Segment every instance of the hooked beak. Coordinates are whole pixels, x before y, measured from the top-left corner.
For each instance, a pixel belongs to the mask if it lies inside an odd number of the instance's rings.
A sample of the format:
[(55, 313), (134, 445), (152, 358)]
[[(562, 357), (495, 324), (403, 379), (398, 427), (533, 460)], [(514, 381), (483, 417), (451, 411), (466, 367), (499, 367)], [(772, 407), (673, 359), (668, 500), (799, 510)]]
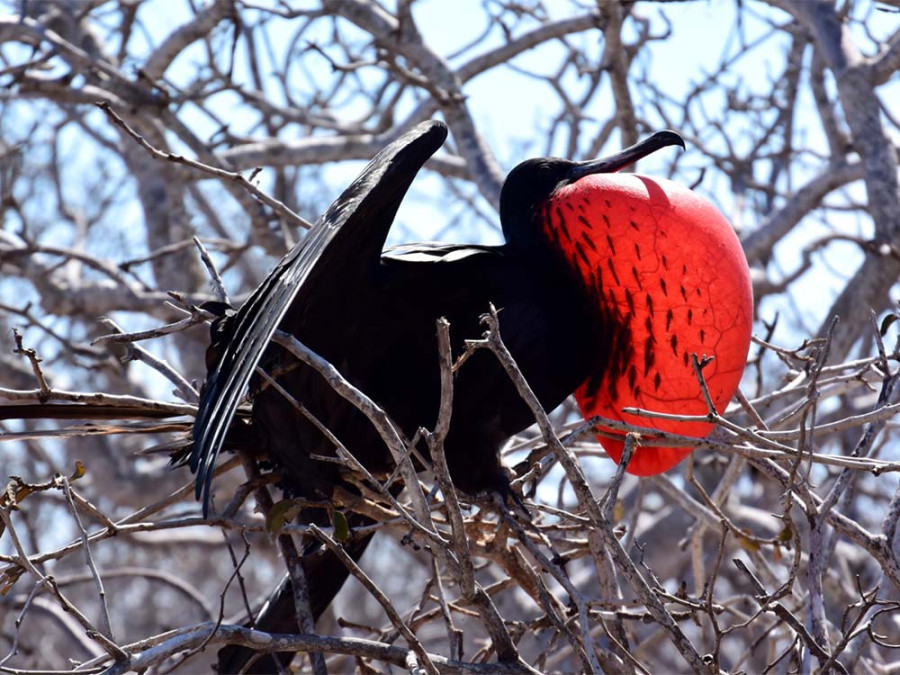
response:
[(578, 162), (570, 169), (569, 179), (573, 182), (585, 176), (600, 173), (613, 173), (629, 166), (660, 149), (668, 146), (677, 145), (685, 149), (684, 139), (677, 133), (670, 130), (663, 130), (655, 133), (646, 139), (619, 152), (605, 158)]

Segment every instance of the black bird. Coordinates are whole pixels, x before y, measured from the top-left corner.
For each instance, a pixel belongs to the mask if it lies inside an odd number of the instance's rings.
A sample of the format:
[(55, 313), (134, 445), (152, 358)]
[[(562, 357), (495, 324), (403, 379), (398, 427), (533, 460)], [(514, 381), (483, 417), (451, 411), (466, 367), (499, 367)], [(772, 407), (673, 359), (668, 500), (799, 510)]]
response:
[[(305, 237), (273, 270), (238, 313), (228, 312), (213, 326), (208, 375), (194, 429), (190, 466), (197, 474), (197, 494), (208, 511), (214, 464), (234, 412), (248, 385), (254, 390), (252, 418), (261, 449), (279, 469), (287, 495), (327, 501), (342, 478), (336, 465), (312, 459), (312, 455), (334, 455), (333, 445), (273, 387), (262, 387), (254, 373), (260, 363), (268, 372), (283, 371), (278, 380), (372, 472), (393, 470), (390, 453), (366, 417), (328, 386), (317, 372), (296, 362), (285, 350), (268, 343), (279, 326), (333, 364), (346, 378), (380, 405), (409, 438), (421, 426), (433, 428), (439, 408), (439, 371), (435, 322), (440, 316), (449, 320), (454, 357), (463, 352), (464, 340), (481, 337), (480, 319), (491, 303), (499, 309), (500, 334), (544, 407), (552, 410), (586, 380), (601, 381), (622, 336), (615, 319), (596, 288), (589, 288), (544, 230), (543, 209), (554, 191), (592, 173), (614, 172), (663, 147), (683, 143), (675, 132), (662, 132), (605, 160), (581, 162), (550, 158), (525, 161), (510, 172), (501, 192), (500, 217), (506, 243), (500, 246), (415, 244), (382, 251), (399, 204), (419, 169), (442, 144), (448, 131), (441, 122), (423, 122), (381, 151)], [(493, 355), (480, 349), (456, 373), (451, 425), (444, 447), (453, 482), (466, 493), (507, 493), (510, 484), (499, 458), (500, 444), (532, 423), (534, 419)], [(312, 587), (312, 605), (316, 619), (325, 610), (347, 575), (341, 564), (320, 550), (303, 563)], [(296, 632), (294, 612), (286, 581), (256, 626), (262, 630)], [(219, 672), (233, 672), (247, 661), (247, 649), (228, 647), (220, 652)], [(267, 656), (246, 672), (274, 671)], [(360, 557), (368, 541), (351, 543), (351, 554)], [(322, 521), (326, 514), (308, 510), (299, 518)]]

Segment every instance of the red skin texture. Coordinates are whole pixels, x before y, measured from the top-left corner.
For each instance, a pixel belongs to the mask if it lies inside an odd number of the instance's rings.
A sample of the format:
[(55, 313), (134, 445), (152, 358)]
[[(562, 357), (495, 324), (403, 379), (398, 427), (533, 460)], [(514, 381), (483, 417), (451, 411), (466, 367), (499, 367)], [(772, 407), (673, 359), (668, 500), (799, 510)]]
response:
[[(717, 411), (723, 412), (739, 384), (746, 362), (752, 329), (753, 299), (748, 265), (736, 235), (724, 216), (709, 202), (684, 187), (664, 179), (619, 173), (591, 175), (555, 192), (545, 211), (545, 232), (562, 247), (589, 287), (598, 288), (616, 322), (631, 333), (623, 333), (601, 384), (591, 392), (587, 382), (574, 393), (585, 419), (594, 415), (702, 439), (713, 429), (711, 423), (671, 421), (623, 413), (621, 409), (631, 407), (680, 415), (706, 415), (708, 411), (691, 364), (691, 355), (715, 357), (702, 371)], [(627, 470), (634, 475), (651, 475), (664, 472), (682, 461), (694, 448), (638, 447)], [(623, 442), (597, 436), (607, 453), (618, 463), (623, 450)]]

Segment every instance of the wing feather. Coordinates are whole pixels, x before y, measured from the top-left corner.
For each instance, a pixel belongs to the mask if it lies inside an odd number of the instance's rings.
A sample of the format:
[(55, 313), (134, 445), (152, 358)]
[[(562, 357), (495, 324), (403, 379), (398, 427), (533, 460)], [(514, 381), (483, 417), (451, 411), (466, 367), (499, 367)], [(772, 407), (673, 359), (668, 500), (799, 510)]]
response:
[(191, 469), (197, 474), (195, 494), (202, 501), (204, 515), (208, 512), (211, 483), (216, 459), (238, 404), (274, 332), (300, 293), (316, 292), (304, 286), (312, 272), (323, 258), (340, 260), (342, 264), (332, 266), (336, 273), (377, 264), (398, 207), (419, 169), (443, 143), (448, 131), (441, 122), (431, 121), (417, 126), (379, 152), (356, 179), (331, 206), (303, 240), (280, 261), (235, 316), (231, 317), (230, 337), (215, 368), (208, 376), (193, 429), (194, 446), (189, 461)]

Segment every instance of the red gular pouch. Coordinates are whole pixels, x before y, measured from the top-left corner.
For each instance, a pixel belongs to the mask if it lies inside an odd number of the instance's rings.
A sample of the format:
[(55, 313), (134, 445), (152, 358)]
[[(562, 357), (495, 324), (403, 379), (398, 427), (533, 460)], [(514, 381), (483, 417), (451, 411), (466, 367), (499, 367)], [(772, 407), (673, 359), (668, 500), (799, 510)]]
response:
[[(716, 411), (723, 412), (739, 384), (746, 362), (752, 330), (753, 298), (748, 265), (737, 237), (727, 220), (711, 203), (685, 187), (669, 180), (630, 174), (591, 174), (555, 191), (545, 209), (545, 233), (560, 245), (597, 301), (614, 334), (607, 368), (579, 386), (574, 395), (586, 420), (595, 415), (635, 425), (698, 438), (708, 436), (713, 425), (706, 422), (682, 422), (624, 413), (623, 409), (636, 408), (676, 415), (704, 416), (709, 412), (690, 359), (692, 354), (713, 359), (702, 371)], [(627, 469), (634, 475), (652, 475), (667, 471), (693, 451), (690, 447), (638, 447)], [(597, 436), (607, 453), (618, 463), (623, 450), (623, 441)]]

